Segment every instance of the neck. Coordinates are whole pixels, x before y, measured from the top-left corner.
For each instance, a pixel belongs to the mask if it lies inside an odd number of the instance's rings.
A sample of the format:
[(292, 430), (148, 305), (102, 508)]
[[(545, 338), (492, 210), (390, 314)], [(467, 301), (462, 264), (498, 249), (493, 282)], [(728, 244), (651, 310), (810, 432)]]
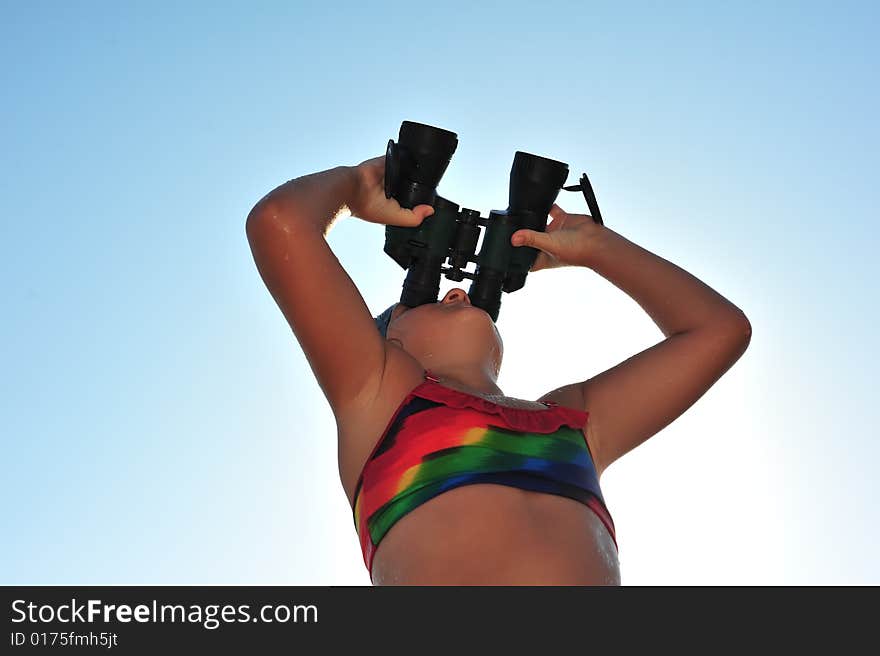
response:
[(503, 392), (497, 384), (494, 371), (470, 368), (464, 369), (452, 367), (430, 366), (427, 368), (434, 377), (438, 378), (443, 385), (457, 389), (464, 392), (476, 394), (499, 395), (503, 396)]

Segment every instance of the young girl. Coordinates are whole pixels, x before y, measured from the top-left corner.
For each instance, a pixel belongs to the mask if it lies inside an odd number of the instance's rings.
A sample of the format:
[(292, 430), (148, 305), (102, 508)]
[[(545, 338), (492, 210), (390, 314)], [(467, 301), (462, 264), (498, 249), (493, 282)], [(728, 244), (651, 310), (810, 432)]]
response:
[[(743, 354), (752, 335), (749, 321), (739, 308), (692, 275), (583, 215), (568, 213), (555, 204), (545, 233), (521, 229), (511, 236), (511, 244), (539, 250), (531, 272), (563, 266), (587, 266), (633, 298), (655, 322), (666, 339), (596, 376), (557, 387), (533, 401), (506, 396), (497, 384), (504, 344), (492, 318), (455, 287), (438, 302), (411, 308), (397, 303), (376, 319), (325, 241), (331, 225), (343, 213), (382, 225), (417, 226), (434, 211), (428, 204), (406, 209), (384, 195), (384, 154), (355, 166), (341, 166), (286, 182), (258, 201), (247, 218), (246, 231), (257, 268), (299, 342), (337, 420), (339, 471), (368, 571), (374, 584), (584, 585), (621, 584), (614, 522), (600, 490), (599, 479), (610, 464), (664, 428), (694, 404)], [(581, 348), (581, 336), (573, 335), (571, 348)]]

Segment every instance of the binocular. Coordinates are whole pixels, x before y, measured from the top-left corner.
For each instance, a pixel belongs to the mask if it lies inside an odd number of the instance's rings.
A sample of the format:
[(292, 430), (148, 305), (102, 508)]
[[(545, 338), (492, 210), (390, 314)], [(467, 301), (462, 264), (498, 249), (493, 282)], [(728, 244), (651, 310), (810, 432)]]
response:
[[(401, 125), (397, 143), (392, 138), (388, 141), (385, 159), (384, 191), (387, 198), (394, 198), (402, 208), (410, 209), (420, 204), (429, 204), (436, 210), (417, 227), (386, 226), (384, 251), (407, 272), (399, 302), (411, 308), (438, 301), (440, 275), (454, 281), (473, 280), (468, 294), (472, 305), (484, 309), (496, 323), (499, 314), (502, 292), (510, 293), (521, 289), (539, 251), (527, 246), (515, 247), (509, 242), (513, 233), (520, 229), (545, 231), (549, 212), (560, 191), (582, 191), (594, 222), (602, 224), (601, 214), (587, 175), (583, 174), (578, 185), (563, 187), (570, 169), (566, 163), (520, 151), (516, 152), (510, 174), (508, 206), (506, 210), (490, 210), (488, 218), (481, 217), (479, 211), (463, 207), (437, 194), (437, 187), (457, 147), (458, 139), (455, 133), (426, 124), (404, 121)], [(482, 226), (486, 228), (479, 255), (475, 253)], [(474, 274), (464, 270), (470, 261), (476, 264)]]

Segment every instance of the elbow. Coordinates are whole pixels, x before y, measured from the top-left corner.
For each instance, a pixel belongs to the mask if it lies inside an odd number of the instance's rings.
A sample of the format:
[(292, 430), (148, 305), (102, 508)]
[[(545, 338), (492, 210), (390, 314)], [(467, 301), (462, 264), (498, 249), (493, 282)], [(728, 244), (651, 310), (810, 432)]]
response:
[(750, 322), (743, 312), (742, 317), (744, 321), (742, 328), (745, 339), (747, 343), (750, 342), (752, 333), (752, 327)]
[(271, 212), (271, 208), (268, 207), (264, 197), (255, 204), (246, 217), (246, 234), (250, 237), (253, 231), (255, 231), (258, 225), (263, 223), (266, 216), (268, 216)]
[(752, 331), (751, 323), (743, 311), (738, 308), (737, 309), (734, 315), (734, 324), (739, 334), (741, 334), (747, 341), (750, 340)]
[(736, 308), (729, 316), (720, 321), (721, 329), (733, 339), (742, 344), (743, 348), (747, 347), (750, 342), (752, 333), (752, 327), (750, 321), (742, 310)]
[(263, 241), (277, 239), (278, 233), (278, 228), (281, 224), (278, 219), (280, 213), (275, 203), (268, 202), (265, 197), (257, 202), (246, 217), (245, 230), (248, 241), (252, 246)]
[(263, 224), (257, 213), (255, 213), (253, 209), (248, 215), (246, 219), (245, 226), (246, 237), (252, 248), (256, 241), (259, 230), (259, 226)]
[(246, 233), (248, 240), (252, 243), (268, 239), (273, 241), (282, 238), (288, 238), (292, 233), (313, 228), (311, 223), (300, 218), (300, 214), (289, 206), (272, 197), (268, 196), (260, 200), (250, 211), (246, 219)]
[(752, 332), (751, 325), (748, 319), (743, 315), (741, 323), (737, 326), (736, 336), (740, 349), (740, 354), (744, 353), (750, 344)]

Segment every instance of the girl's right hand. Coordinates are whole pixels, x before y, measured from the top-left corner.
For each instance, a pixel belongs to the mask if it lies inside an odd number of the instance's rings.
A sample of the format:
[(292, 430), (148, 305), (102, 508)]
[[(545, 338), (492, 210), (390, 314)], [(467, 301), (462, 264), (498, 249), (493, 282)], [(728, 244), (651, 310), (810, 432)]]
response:
[(382, 225), (405, 227), (416, 227), (435, 212), (433, 206), (426, 204), (416, 205), (413, 209), (402, 208), (395, 198), (386, 198), (384, 190), (385, 155), (363, 161), (353, 168), (355, 176), (355, 188), (353, 197), (349, 200), (348, 205), (352, 215), (365, 221)]
[(586, 266), (588, 244), (602, 227), (593, 221), (591, 215), (577, 214), (570, 214), (554, 203), (550, 211), (551, 221), (546, 227), (544, 232), (525, 229), (515, 231), (511, 237), (511, 245), (516, 246), (528, 246), (537, 249), (539, 253), (529, 272), (566, 266)]

